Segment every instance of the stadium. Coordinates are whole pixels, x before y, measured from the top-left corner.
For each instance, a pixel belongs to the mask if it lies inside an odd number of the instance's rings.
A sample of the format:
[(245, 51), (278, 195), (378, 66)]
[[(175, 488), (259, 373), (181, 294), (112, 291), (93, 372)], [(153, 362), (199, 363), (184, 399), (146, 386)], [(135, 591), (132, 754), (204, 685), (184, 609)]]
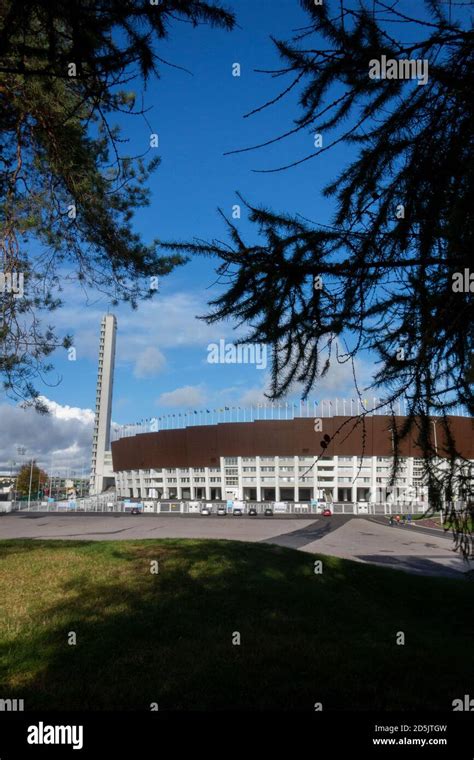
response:
[[(393, 426), (400, 428), (405, 418), (369, 413), (362, 419), (336, 415), (317, 420), (312, 416), (289, 419), (257, 419), (250, 422), (224, 422), (133, 434), (124, 433), (111, 444), (117, 496), (123, 499), (230, 501), (257, 502), (285, 502), (295, 505), (317, 505), (320, 501), (337, 505), (374, 505), (394, 502), (415, 505), (423, 512), (428, 506), (429, 496), (425, 482), (422, 453), (413, 438), (401, 441), (399, 465), (394, 482), (391, 478), (394, 452)], [(450, 429), (460, 454), (465, 459), (464, 470), (474, 461), (473, 422), (470, 417), (448, 417)], [(434, 444), (440, 468), (446, 462), (448, 446), (440, 419), (433, 420)], [(458, 489), (454, 496), (458, 499), (468, 498), (465, 489)]]

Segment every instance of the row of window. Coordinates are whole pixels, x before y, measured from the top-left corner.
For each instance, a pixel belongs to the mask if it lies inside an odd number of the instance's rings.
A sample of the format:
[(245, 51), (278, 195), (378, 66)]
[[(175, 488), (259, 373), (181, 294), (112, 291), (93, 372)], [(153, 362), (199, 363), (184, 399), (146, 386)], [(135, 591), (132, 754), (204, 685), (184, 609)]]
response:
[[(353, 457), (338, 457), (339, 470), (353, 470)], [(227, 467), (232, 464), (237, 465), (238, 463), (237, 458), (225, 458), (225, 474), (234, 475), (238, 474), (238, 468)], [(276, 470), (275, 457), (260, 457), (260, 462), (269, 462), (274, 463), (270, 466), (261, 466), (260, 469), (263, 473)], [(188, 473), (188, 469), (176, 468), (154, 468), (153, 471), (158, 474), (163, 472), (172, 474), (177, 473), (184, 474)], [(377, 472), (381, 472), (391, 467), (392, 459), (389, 457), (377, 457), (377, 462), (389, 462), (391, 465), (377, 466)], [(255, 458), (249, 458), (243, 457), (242, 462), (252, 462), (255, 466), (242, 468), (244, 472), (255, 472), (257, 468)], [(284, 464), (279, 460), (279, 471), (293, 471), (294, 465), (289, 463)], [(336, 464), (327, 465), (320, 465), (318, 462), (317, 467), (319, 471), (332, 472)], [(370, 469), (371, 458), (364, 458), (361, 469)], [(314, 457), (298, 457), (298, 461), (307, 461), (311, 465), (314, 461)], [(194, 467), (193, 472), (205, 472), (205, 467)], [(219, 467), (209, 468), (209, 472), (221, 472)], [(360, 460), (357, 457), (355, 467), (358, 469)], [(341, 462), (351, 462), (351, 465), (340, 465)], [(146, 469), (141, 471), (145, 474), (149, 474), (150, 470)], [(328, 460), (328, 457), (323, 457), (318, 461)], [(300, 471), (304, 470), (306, 466), (299, 466)], [(406, 471), (406, 467), (402, 466), (398, 469)]]
[[(332, 485), (336, 482), (339, 483), (352, 483), (354, 478), (351, 476), (340, 476), (336, 478), (326, 475), (317, 477), (317, 483)], [(144, 479), (145, 486), (151, 486), (164, 483), (162, 477)], [(226, 477), (225, 480), (226, 485), (238, 485), (239, 482), (238, 477)], [(294, 476), (279, 476), (279, 482), (294, 482)], [(267, 475), (260, 478), (261, 482), (275, 482), (275, 476)], [(255, 477), (244, 476), (242, 479), (243, 483), (254, 483), (256, 479)], [(371, 478), (358, 476), (356, 482), (371, 483)], [(297, 478), (299, 482), (313, 482), (313, 477), (301, 477)], [(179, 482), (177, 477), (167, 477), (165, 482), (174, 484)], [(220, 483), (223, 478), (219, 477), (210, 477), (208, 482), (215, 483)], [(196, 477), (192, 479), (194, 483), (205, 483), (206, 479), (202, 477)], [(191, 483), (190, 477), (181, 477), (179, 480), (182, 483)], [(376, 483), (386, 483), (388, 479), (381, 477), (376, 477)], [(408, 478), (397, 478), (397, 483), (408, 483)], [(128, 483), (132, 483), (132, 478), (124, 478)]]

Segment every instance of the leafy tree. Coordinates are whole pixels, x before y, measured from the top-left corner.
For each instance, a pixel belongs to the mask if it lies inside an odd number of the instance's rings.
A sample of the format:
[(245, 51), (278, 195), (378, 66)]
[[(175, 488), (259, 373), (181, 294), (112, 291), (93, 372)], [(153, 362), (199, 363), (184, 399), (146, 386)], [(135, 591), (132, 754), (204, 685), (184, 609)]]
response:
[(0, 247), (0, 367), (6, 391), (45, 412), (34, 386), (35, 377), (52, 369), (48, 358), (57, 346), (71, 347), (71, 336), (59, 339), (50, 325), (40, 325), (39, 312), (50, 312), (60, 307), (65, 281), (107, 294), (113, 302), (126, 301), (135, 307), (139, 300), (153, 296), (149, 277), (165, 275), (185, 260), (181, 255), (159, 256), (156, 240), (146, 244), (133, 229), (133, 213), (150, 202), (146, 181), (159, 162), (159, 157), (121, 155), (123, 140), (110, 118), (124, 114), (145, 116), (143, 108), (135, 108), (135, 96), (128, 83), (136, 76), (144, 81), (166, 63), (155, 50), (155, 42), (167, 38), (176, 19), (197, 25), (203, 22), (231, 30), (235, 17), (216, 2), (185, 0), (5, 0), (0, 9)]
[[(48, 481), (48, 477), (47, 473), (40, 469), (37, 465), (35, 459), (21, 466), (16, 479), (16, 493), (22, 496), (27, 496), (31, 492), (31, 499), (36, 498), (39, 494), (43, 494)], [(30, 482), (31, 484), (31, 491), (30, 488)]]
[[(317, 5), (311, 0), (301, 1), (308, 14), (308, 25), (289, 41), (275, 41), (283, 65), (274, 75), (291, 77), (285, 90), (254, 111), (260, 111), (299, 87), (299, 112), (294, 128), (244, 150), (262, 148), (303, 130), (323, 135), (323, 145), (304, 156), (263, 171), (284, 171), (308, 161), (323, 160), (335, 144), (346, 144), (348, 160), (344, 170), (325, 188), (325, 195), (335, 198), (334, 219), (314, 221), (245, 202), (256, 229), (256, 241), (245, 242), (236, 224), (226, 219), (230, 242), (167, 243), (167, 252), (217, 256), (223, 290), (210, 304), (207, 323), (231, 319), (250, 328), (245, 340), (265, 343), (272, 348), (270, 398), (281, 398), (296, 382), (302, 385), (305, 397), (335, 362), (351, 362), (364, 351), (371, 351), (379, 365), (372, 387), (385, 395), (384, 403), (390, 407), (403, 395), (408, 401), (408, 414), (402, 425), (393, 417), (396, 477), (400, 440), (412, 434), (422, 446), (434, 508), (442, 505), (444, 496), (452, 498), (455, 479), (469, 491), (473, 471), (452, 435), (448, 415), (459, 403), (474, 413), (472, 303), (474, 286), (459, 288), (459, 275), (472, 265), (474, 174), (473, 137), (474, 34), (464, 12), (455, 20), (446, 2), (426, 0), (421, 17), (400, 11), (398, 3), (341, 1)], [(414, 58), (428, 61), (428, 81), (424, 85), (405, 78), (370, 78), (371, 62), (382, 57), (398, 60)], [(432, 432), (432, 414), (439, 415), (446, 441), (442, 456), (448, 468), (441, 468)], [(353, 423), (364, 425), (367, 408), (359, 391), (363, 409), (362, 418)], [(469, 538), (461, 536), (462, 548), (468, 550)]]

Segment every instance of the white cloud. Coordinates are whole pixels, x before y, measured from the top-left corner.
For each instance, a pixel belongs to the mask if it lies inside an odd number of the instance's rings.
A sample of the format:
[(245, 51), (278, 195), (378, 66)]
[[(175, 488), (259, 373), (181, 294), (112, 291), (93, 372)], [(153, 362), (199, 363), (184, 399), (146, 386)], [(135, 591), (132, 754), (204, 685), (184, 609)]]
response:
[[(316, 382), (309, 395), (310, 400), (334, 399), (336, 397), (357, 398), (357, 393), (354, 383), (353, 370), (351, 361), (342, 363), (333, 358), (327, 374)], [(269, 394), (271, 377), (269, 373), (265, 373), (258, 385), (249, 388), (240, 395), (237, 401), (239, 405), (244, 406), (255, 405), (259, 403), (270, 403), (265, 393)], [(358, 358), (354, 362), (355, 374), (358, 386), (361, 392), (371, 381), (374, 371), (374, 364)], [(281, 402), (298, 400), (302, 397), (304, 386), (299, 383), (295, 383), (292, 387), (290, 392)]]
[(67, 405), (61, 405), (54, 401), (50, 400), (43, 396), (39, 398), (48, 408), (53, 418), (64, 420), (77, 420), (83, 424), (88, 425), (93, 424), (94, 418), (94, 412), (90, 409), (84, 409)]
[(206, 403), (206, 396), (202, 386), (185, 386), (174, 390), (174, 391), (162, 393), (156, 402), (159, 405), (170, 407), (180, 407), (184, 408), (189, 407), (196, 407), (201, 406)]
[(163, 370), (166, 365), (166, 360), (163, 354), (157, 347), (150, 346), (141, 351), (135, 362), (133, 373), (136, 378), (148, 378), (156, 376)]
[(267, 385), (265, 382), (261, 387), (256, 387), (246, 390), (241, 396), (239, 400), (239, 406), (254, 406), (260, 403), (269, 403), (269, 399), (264, 395)]
[[(49, 472), (52, 460), (54, 474), (65, 474), (67, 468), (79, 475), (83, 468), (85, 476), (89, 473), (94, 414), (93, 410), (63, 405), (43, 397), (41, 398), (50, 410), (50, 414), (42, 415), (31, 408), (23, 408), (19, 405), (0, 404), (0, 471), (7, 472), (18, 467), (21, 463), (34, 458), (38, 464)], [(25, 454), (18, 453), (18, 447), (25, 447)]]
[[(201, 298), (193, 292), (181, 291), (164, 295), (159, 293), (154, 300), (141, 302), (136, 310), (132, 311), (127, 305), (119, 305), (112, 311), (117, 317), (118, 326), (117, 335), (117, 361), (136, 364), (145, 350), (182, 347), (205, 346), (222, 338), (235, 340), (238, 336), (243, 334), (242, 330), (232, 330), (232, 325), (207, 325), (204, 321), (197, 319), (196, 315), (203, 314), (208, 310), (205, 292)], [(84, 300), (78, 292), (71, 289), (64, 294), (65, 305), (54, 314), (54, 323), (60, 334), (73, 333), (73, 344), (76, 349), (78, 359), (85, 358), (96, 361), (98, 356), (100, 321), (107, 308), (107, 303), (93, 303), (84, 308)]]
[[(350, 397), (357, 393), (354, 383), (353, 367), (351, 361), (341, 363), (336, 358), (332, 358), (330, 367), (326, 376), (317, 381), (313, 393), (316, 397), (321, 396), (331, 397), (344, 395)], [(358, 387), (362, 391), (371, 381), (374, 370), (374, 366), (372, 362), (368, 362), (360, 358), (354, 359), (354, 371)]]

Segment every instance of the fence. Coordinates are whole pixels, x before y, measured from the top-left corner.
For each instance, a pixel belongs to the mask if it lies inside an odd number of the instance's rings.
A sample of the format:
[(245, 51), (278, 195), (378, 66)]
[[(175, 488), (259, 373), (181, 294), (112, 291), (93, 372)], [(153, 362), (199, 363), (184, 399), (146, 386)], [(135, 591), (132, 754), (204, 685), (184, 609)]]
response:
[[(384, 502), (380, 503), (340, 502), (315, 505), (307, 502), (276, 502), (236, 501), (231, 504), (225, 501), (212, 501), (154, 500), (148, 499), (132, 501), (109, 497), (90, 497), (70, 502), (31, 502), (29, 506), (24, 502), (13, 503), (8, 511), (82, 513), (90, 512), (105, 513), (128, 513), (137, 508), (145, 514), (164, 514), (187, 515), (200, 514), (206, 507), (213, 515), (223, 508), (226, 513), (230, 513), (239, 508), (243, 513), (247, 513), (254, 508), (258, 514), (264, 514), (266, 509), (271, 509), (273, 513), (291, 516), (318, 515), (327, 507), (335, 514), (352, 515), (358, 516), (402, 514), (422, 514), (428, 510), (426, 502)], [(452, 505), (457, 512), (467, 507), (467, 502), (458, 501)]]

